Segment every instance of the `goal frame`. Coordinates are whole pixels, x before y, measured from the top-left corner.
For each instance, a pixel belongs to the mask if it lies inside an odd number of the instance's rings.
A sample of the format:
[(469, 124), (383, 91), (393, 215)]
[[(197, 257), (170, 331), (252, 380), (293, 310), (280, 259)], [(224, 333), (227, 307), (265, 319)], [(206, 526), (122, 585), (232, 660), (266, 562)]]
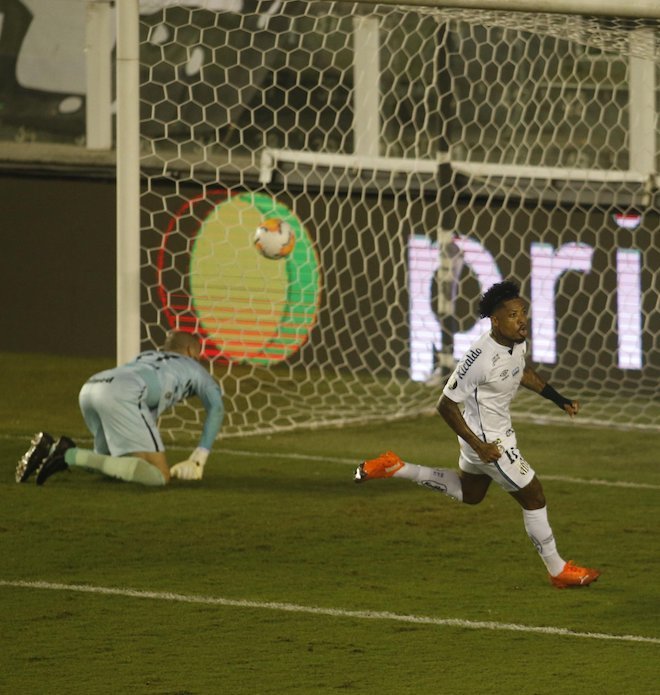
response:
[[(116, 359), (118, 364), (127, 361), (140, 351), (141, 339), (140, 312), (140, 227), (139, 66), (139, 0), (123, 0), (116, 4), (116, 28), (117, 40), (116, 63), (117, 106), (116, 127), (117, 222), (116, 239), (117, 250), (116, 317)], [(445, 8), (449, 7), (517, 12), (557, 13), (577, 15), (634, 17), (660, 19), (660, 4), (655, 0), (510, 0), (410, 0), (402, 3), (395, 0), (357, 0), (360, 5), (391, 5)], [(357, 129), (356, 154), (340, 159), (341, 166), (392, 171), (427, 171), (429, 167), (436, 167), (442, 162), (414, 161), (386, 161), (387, 158), (375, 157), (369, 131)], [(569, 170), (553, 171), (533, 168), (527, 175), (543, 178), (555, 176), (559, 173), (564, 177), (576, 177), (581, 180), (602, 180), (603, 172)], [(614, 172), (614, 180), (652, 183), (658, 186), (659, 178), (655, 171)], [(304, 153), (264, 150), (261, 177), (268, 178), (273, 159), (304, 158)], [(637, 131), (636, 138), (646, 138), (651, 120), (647, 110), (655, 106), (641, 98), (642, 110), (639, 120), (642, 132)], [(373, 103), (374, 80), (362, 80), (361, 84), (364, 91), (356, 100), (367, 108)], [(634, 59), (633, 70), (641, 79), (631, 79), (631, 86), (639, 85), (648, 61)], [(366, 26), (357, 26), (356, 31), (371, 32), (367, 21)], [(338, 155), (328, 156), (327, 163), (336, 162)], [(476, 166), (462, 163), (461, 167), (469, 166), (474, 174)], [(373, 41), (365, 40), (365, 46), (373, 46)], [(522, 176), (520, 169), (516, 168), (516, 176)], [(323, 156), (315, 155), (317, 161)]]

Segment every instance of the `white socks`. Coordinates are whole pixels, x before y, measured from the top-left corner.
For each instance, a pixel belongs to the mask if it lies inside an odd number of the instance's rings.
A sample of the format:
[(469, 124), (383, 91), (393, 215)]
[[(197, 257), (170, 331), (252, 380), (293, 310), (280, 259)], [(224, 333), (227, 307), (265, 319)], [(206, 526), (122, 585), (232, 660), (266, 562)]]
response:
[(460, 478), (456, 470), (432, 468), (408, 463), (404, 463), (403, 467), (394, 473), (394, 477), (405, 478), (425, 487), (442, 492), (452, 498), (462, 502), (463, 496)]
[(547, 507), (543, 507), (542, 509), (530, 510), (523, 509), (523, 513), (524, 525), (527, 533), (546, 566), (549, 573), (553, 576), (560, 574), (564, 567), (565, 562), (558, 553), (552, 530), (549, 524), (547, 512)]
[(111, 477), (117, 478), (129, 482), (133, 482), (149, 486), (165, 486), (164, 476), (157, 467), (140, 458), (130, 457), (115, 457), (98, 454), (89, 450), (76, 448), (68, 450), (65, 456), (65, 461), (69, 466), (80, 467), (88, 470), (97, 471)]
[[(541, 558), (552, 576), (557, 576), (564, 568), (565, 562), (558, 552), (552, 530), (548, 520), (547, 507), (534, 510), (523, 510), (523, 517), (525, 529)], [(432, 468), (408, 463), (404, 463), (403, 467), (394, 473), (394, 477), (407, 479), (425, 487), (442, 492), (452, 498), (462, 502), (463, 498), (460, 476), (456, 470)]]

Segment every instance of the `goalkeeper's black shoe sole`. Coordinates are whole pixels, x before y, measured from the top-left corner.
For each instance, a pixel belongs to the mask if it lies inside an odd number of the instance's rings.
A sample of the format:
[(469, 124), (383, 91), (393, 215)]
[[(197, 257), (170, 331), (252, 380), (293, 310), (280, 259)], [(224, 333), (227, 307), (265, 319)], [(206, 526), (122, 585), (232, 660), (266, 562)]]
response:
[(74, 441), (67, 437), (63, 436), (59, 438), (52, 451), (44, 461), (39, 468), (36, 475), (36, 484), (40, 486), (44, 484), (46, 480), (56, 473), (63, 471), (68, 469), (68, 465), (65, 460), (65, 454), (67, 450), (76, 446)]
[(24, 483), (43, 463), (48, 456), (53, 445), (54, 441), (53, 437), (49, 434), (45, 432), (40, 432), (35, 434), (31, 441), (31, 446), (19, 461), (16, 468), (15, 477), (17, 483)]

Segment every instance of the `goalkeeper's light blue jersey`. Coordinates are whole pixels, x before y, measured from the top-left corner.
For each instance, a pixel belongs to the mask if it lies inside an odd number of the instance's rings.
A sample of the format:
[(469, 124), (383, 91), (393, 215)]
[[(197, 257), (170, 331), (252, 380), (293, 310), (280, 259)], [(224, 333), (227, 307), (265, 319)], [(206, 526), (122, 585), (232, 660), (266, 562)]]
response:
[(224, 415), (222, 392), (217, 382), (196, 360), (178, 353), (161, 351), (144, 351), (134, 361), (94, 376), (98, 381), (118, 373), (134, 372), (138, 374), (147, 385), (146, 404), (156, 418), (165, 411), (180, 402), (192, 396), (199, 397), (206, 411), (206, 416), (199, 445), (210, 450), (221, 426)]

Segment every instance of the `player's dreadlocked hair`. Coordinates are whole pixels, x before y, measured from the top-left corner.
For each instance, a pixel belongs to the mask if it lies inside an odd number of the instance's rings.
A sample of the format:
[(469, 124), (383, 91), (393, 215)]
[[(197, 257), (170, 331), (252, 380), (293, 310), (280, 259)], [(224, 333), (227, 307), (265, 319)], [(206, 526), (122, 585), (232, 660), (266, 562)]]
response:
[(519, 287), (516, 283), (509, 281), (505, 281), (493, 285), (485, 292), (480, 301), (479, 306), (480, 318), (486, 318), (491, 316), (503, 302), (519, 297)]

